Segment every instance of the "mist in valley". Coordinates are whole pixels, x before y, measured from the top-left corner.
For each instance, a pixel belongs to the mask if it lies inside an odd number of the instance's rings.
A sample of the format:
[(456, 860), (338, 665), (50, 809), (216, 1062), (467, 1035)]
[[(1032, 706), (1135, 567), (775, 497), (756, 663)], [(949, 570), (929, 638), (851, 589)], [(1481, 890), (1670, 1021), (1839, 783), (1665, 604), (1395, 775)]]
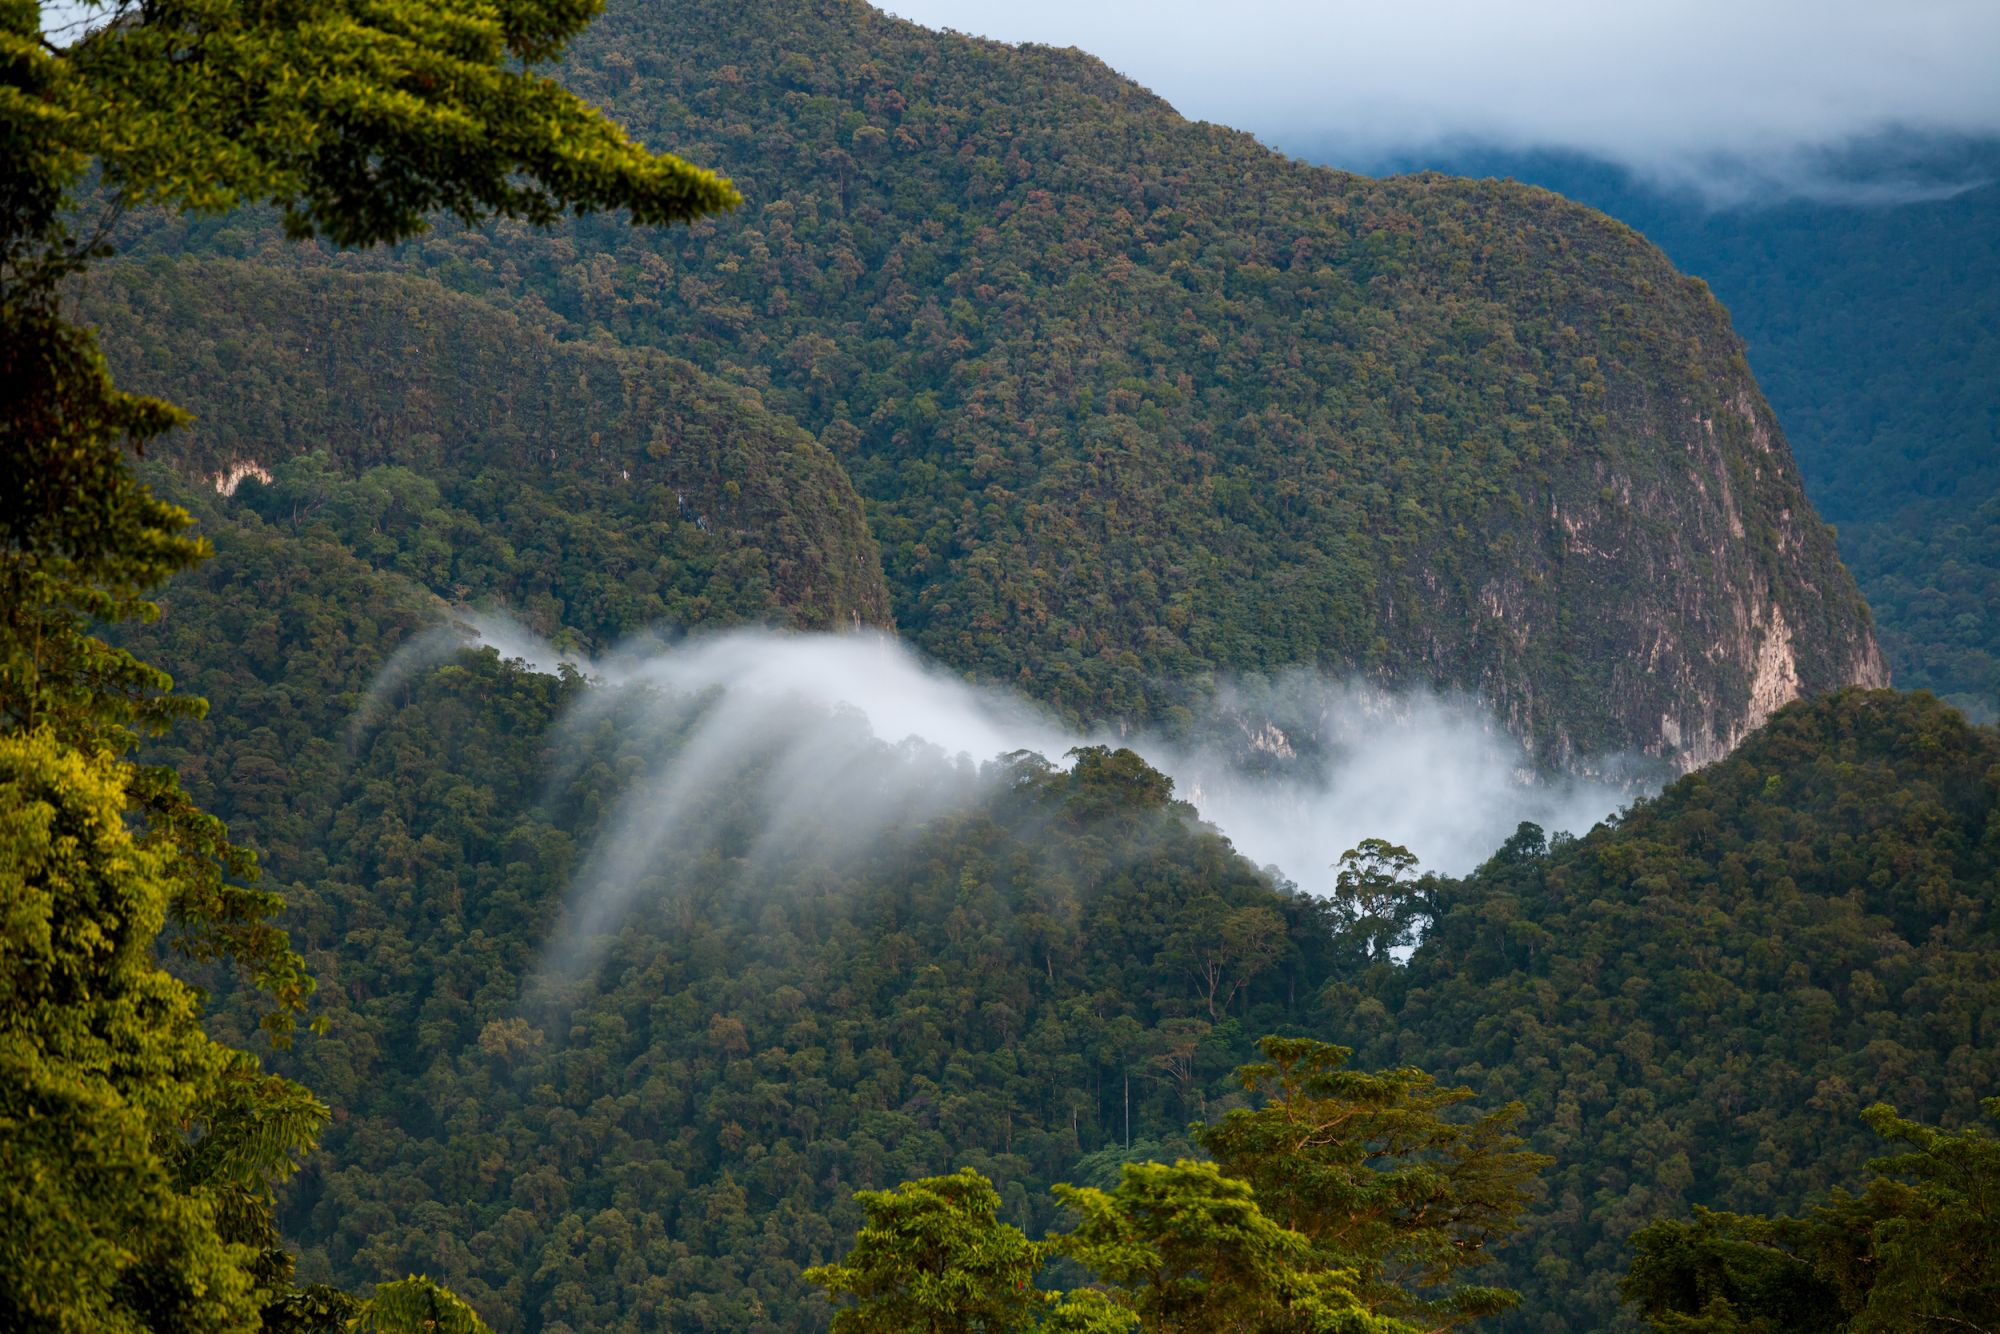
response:
[(595, 659), (559, 649), (500, 615), (480, 614), (417, 638), (395, 655), (356, 716), (359, 730), (396, 684), (474, 645), (548, 674), (568, 664), (591, 684), (550, 736), (547, 794), (556, 799), (586, 765), (615, 764), (616, 804), (601, 813), (571, 890), (569, 912), (544, 957), (551, 976), (581, 976), (632, 912), (700, 872), (751, 887), (781, 881), (802, 864), (835, 867), (885, 853), (943, 813), (976, 807), (1012, 770), (999, 760), (1026, 751), (1062, 766), (1077, 746), (1126, 746), (1173, 779), (1176, 791), (1253, 863), (1313, 894), (1331, 893), (1338, 856), (1370, 836), (1408, 846), (1426, 869), (1454, 875), (1472, 870), (1524, 821), (1578, 835), (1644, 792), (1643, 770), (1598, 764), (1599, 777), (1540, 775), (1522, 748), (1477, 701), (1300, 671), (1229, 683), (1211, 694), (1182, 734), (1076, 730), (1018, 694), (971, 684), (885, 635), (792, 634), (751, 627), (669, 641), (642, 635)]

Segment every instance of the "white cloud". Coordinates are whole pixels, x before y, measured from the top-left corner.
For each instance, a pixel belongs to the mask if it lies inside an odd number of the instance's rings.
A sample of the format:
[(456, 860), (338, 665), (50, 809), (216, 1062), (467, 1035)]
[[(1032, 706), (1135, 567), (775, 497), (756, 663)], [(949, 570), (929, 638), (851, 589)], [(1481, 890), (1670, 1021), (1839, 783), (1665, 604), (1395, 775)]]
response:
[[(1489, 856), (1524, 820), (1579, 834), (1645, 790), (1646, 774), (1611, 763), (1595, 777), (1542, 778), (1493, 716), (1473, 701), (1323, 678), (1304, 670), (1224, 687), (1186, 737), (1071, 731), (1022, 697), (969, 683), (891, 639), (867, 634), (811, 635), (738, 628), (666, 644), (639, 638), (599, 660), (574, 663), (595, 684), (552, 737), (551, 793), (565, 789), (608, 720), (638, 766), (632, 783), (603, 821), (574, 886), (567, 928), (550, 949), (551, 975), (582, 975), (627, 914), (732, 840), (744, 883), (760, 883), (786, 866), (850, 864), (888, 848), (936, 815), (986, 800), (999, 773), (978, 767), (1014, 751), (1033, 751), (1060, 765), (1077, 744), (1129, 745), (1155, 766), (1257, 866), (1273, 866), (1308, 892), (1330, 893), (1339, 854), (1372, 836), (1407, 845), (1428, 868), (1461, 875)], [(356, 720), (357, 744), (405, 681), (473, 641), (543, 673), (573, 659), (499, 616), (481, 615), (415, 640), (388, 663)]]
[(1361, 165), (1468, 138), (1504, 147), (1573, 149), (1661, 175), (1700, 175), (1731, 164), (1777, 181), (1798, 176), (1815, 155), (1888, 131), (2000, 135), (2000, 3), (1988, 0), (1671, 0), (1643, 4), (1612, 0), (1237, 0), (1229, 4), (1126, 0), (887, 0), (886, 9), (917, 22), (1007, 40), (1081, 46), (1168, 99), (1189, 116), (1238, 126), (1279, 144), (1313, 144)]

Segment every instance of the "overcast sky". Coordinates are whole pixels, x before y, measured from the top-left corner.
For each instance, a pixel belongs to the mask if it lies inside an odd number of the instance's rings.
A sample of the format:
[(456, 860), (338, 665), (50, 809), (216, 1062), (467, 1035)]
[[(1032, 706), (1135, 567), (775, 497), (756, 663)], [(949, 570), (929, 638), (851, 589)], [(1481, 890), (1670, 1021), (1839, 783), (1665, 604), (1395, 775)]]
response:
[(2000, 0), (1227, 0), (881, 0), (889, 11), (928, 25), (1002, 39), (1080, 46), (1165, 97), (1186, 115), (1237, 126), (1286, 147), (1325, 146), (1325, 156), (1362, 167), (1459, 137), (1511, 147), (1571, 149), (1690, 182), (1729, 172), (1805, 183), (1822, 154), (1859, 138), (1901, 129), (2000, 136)]

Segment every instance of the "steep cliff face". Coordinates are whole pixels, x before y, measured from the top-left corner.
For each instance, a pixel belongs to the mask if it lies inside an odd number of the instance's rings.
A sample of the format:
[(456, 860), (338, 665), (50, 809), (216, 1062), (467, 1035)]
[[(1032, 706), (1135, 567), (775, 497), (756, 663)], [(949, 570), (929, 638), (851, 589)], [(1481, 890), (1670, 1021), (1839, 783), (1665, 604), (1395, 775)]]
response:
[[(1536, 271), (1588, 270), (1595, 282), (1554, 314), (1565, 330), (1589, 330), (1599, 348), (1579, 389), (1595, 411), (1541, 480), (1540, 542), (1521, 509), (1484, 533), (1495, 549), (1509, 552), (1480, 576), (1470, 607), (1460, 598), (1447, 619), (1461, 629), (1431, 639), (1422, 658), (1426, 670), (1500, 700), (1516, 730), (1544, 738), (1551, 758), (1581, 760), (1595, 738), (1616, 737), (1685, 771), (1715, 761), (1790, 700), (1846, 685), (1881, 686), (1889, 682), (1865, 605), (1835, 551), (1831, 533), (1805, 502), (1793, 457), (1722, 310), (1700, 282), (1677, 275), (1642, 238), (1608, 219), (1536, 191), (1509, 191), (1516, 245), (1488, 257), (1491, 290), (1507, 294), (1517, 322), (1531, 319)], [(1423, 176), (1392, 184), (1458, 193), (1465, 183)], [(1427, 565), (1416, 576), (1427, 589), (1450, 585)]]
[[(749, 199), (737, 215), (670, 233), (587, 219), (545, 237), (508, 227), (443, 233), (398, 253), (342, 262), (428, 270), (454, 285), (537, 302), (590, 338), (661, 347), (756, 392), (826, 442), (865, 501), (900, 631), (961, 671), (1024, 688), (1080, 719), (1167, 718), (1216, 678), (1307, 665), (1481, 693), (1549, 760), (1642, 750), (1686, 767), (1718, 754), (1791, 695), (1883, 680), (1866, 609), (1815, 516), (1722, 308), (1628, 228), (1537, 189), (1429, 176), (1374, 181), (1299, 164), (1223, 128), (1193, 123), (1086, 55), (934, 34), (850, 0), (800, 5), (769, 0), (622, 0), (593, 28), (562, 76), (650, 141), (729, 172)], [(148, 243), (172, 250), (190, 237), (162, 231)]]
[[(552, 633), (565, 628), (602, 640), (639, 629), (650, 620), (767, 618), (816, 629), (890, 623), (877, 548), (846, 474), (815, 440), (744, 391), (653, 350), (559, 341), (544, 325), (417, 278), (211, 262), (113, 267), (84, 296), (123, 383), (168, 395), (196, 413), (196, 424), (168, 440), (166, 465), (250, 505), (245, 487), (285, 490), (293, 528), (325, 516), (360, 554), (415, 577), (445, 598), (499, 597)], [(397, 521), (442, 530), (386, 540)], [(341, 493), (355, 486), (380, 499), (377, 513)]]
[(412, 258), (537, 292), (563, 313), (743, 377), (832, 442), (868, 501), (904, 632), (965, 670), (1019, 683), (1083, 716), (1168, 713), (1182, 681), (1303, 663), (1482, 692), (1550, 759), (1641, 749), (1689, 766), (1720, 753), (1790, 696), (1884, 679), (1865, 607), (1803, 495), (1787, 449), (1719, 304), (1628, 228), (1536, 189), (1431, 176), (1374, 181), (1305, 166), (1172, 109), (1081, 53), (1002, 46), (919, 29), (847, 0), (808, 6), (688, 0), (613, 6), (566, 76), (649, 138), (724, 166), (751, 200), (741, 214), (687, 234), (627, 234), (581, 225), (569, 260), (496, 236), (441, 237)]

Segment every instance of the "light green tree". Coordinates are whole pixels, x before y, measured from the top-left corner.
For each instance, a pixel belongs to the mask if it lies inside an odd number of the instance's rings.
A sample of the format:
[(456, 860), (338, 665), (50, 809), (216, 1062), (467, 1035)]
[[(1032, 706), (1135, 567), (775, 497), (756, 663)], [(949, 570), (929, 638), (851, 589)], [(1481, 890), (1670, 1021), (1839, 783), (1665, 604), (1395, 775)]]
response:
[(38, 734), (0, 736), (0, 1303), (17, 1316), (16, 1328), (83, 1331), (240, 1329), (256, 1327), (262, 1302), (289, 1277), (289, 1263), (269, 1230), (269, 1193), (312, 1142), (326, 1111), (299, 1086), (260, 1071), (254, 1057), (211, 1041), (200, 1028), (201, 996), (157, 965), (151, 946), (167, 917), (175, 884), (170, 857), (131, 830), (119, 764)]
[(400, 1281), (379, 1285), (370, 1299), (359, 1307), (353, 1327), (364, 1334), (492, 1334), (469, 1305), (424, 1276), (414, 1276)]
[(1427, 882), (1408, 878), (1417, 867), (1417, 858), (1405, 847), (1371, 837), (1343, 854), (1338, 861), (1334, 901), (1346, 934), (1373, 960), (1387, 959), (1394, 948), (1412, 944), (1421, 921), (1428, 915)]
[(254, 203), (277, 207), (291, 233), (353, 246), (408, 237), (440, 210), (470, 223), (498, 215), (547, 223), (564, 210), (625, 209), (639, 223), (686, 221), (736, 202), (729, 184), (672, 156), (650, 153), (538, 70), (593, 18), (599, 0), (111, 0), (85, 4), (87, 32), (51, 41), (36, 0), (0, 0), (0, 616), (0, 1304), (23, 1330), (330, 1330), (358, 1313), (389, 1330), (420, 1288), (392, 1285), (367, 1305), (321, 1289), (296, 1290), (271, 1218), (271, 1190), (312, 1143), (326, 1111), (303, 1090), (201, 1034), (200, 997), (153, 962), (157, 937), (194, 959), (233, 962), (270, 1000), (266, 1028), (282, 1042), (308, 1002), (312, 983), (275, 919), (282, 901), (254, 886), (255, 859), (185, 795), (174, 773), (125, 758), (137, 738), (202, 712), (202, 701), (173, 695), (166, 675), (96, 633), (103, 624), (152, 618), (151, 589), (209, 554), (186, 512), (155, 498), (133, 468), (134, 456), (183, 417), (171, 404), (118, 392), (92, 334), (64, 314), (66, 284), (104, 249), (104, 225), (132, 205), (214, 212)]
[(1030, 1241), (1017, 1227), (998, 1221), (999, 1196), (987, 1179), (968, 1168), (951, 1175), (907, 1182), (890, 1191), (856, 1193), (867, 1217), (846, 1260), (806, 1270), (805, 1277), (836, 1295), (855, 1298), (855, 1304), (839, 1311), (832, 1321), (833, 1334), (1010, 1334), (1035, 1328), (1043, 1302), (1034, 1280), (1051, 1247)]
[(1261, 1105), (1231, 1111), (1216, 1123), (1194, 1129), (1194, 1139), (1228, 1175), (1249, 1184), (1271, 1218), (1302, 1235), (1319, 1267), (1351, 1271), (1363, 1303), (1371, 1309), (1438, 1329), (1508, 1309), (1519, 1299), (1509, 1290), (1462, 1283), (1462, 1274), (1490, 1262), (1494, 1245), (1517, 1230), (1547, 1157), (1525, 1151), (1513, 1128), (1522, 1111), (1518, 1103), (1482, 1114), (1463, 1111), (1471, 1090), (1441, 1086), (1431, 1075), (1409, 1068), (1372, 1073), (1348, 1069), (1349, 1049), (1309, 1039), (1268, 1037), (1259, 1044), (1265, 1060), (1239, 1068), (1237, 1078)]
[(1137, 1316), (1139, 1328), (1154, 1334), (1412, 1334), (1410, 1326), (1372, 1314), (1356, 1295), (1354, 1272), (1316, 1266), (1308, 1239), (1265, 1215), (1248, 1183), (1225, 1176), (1215, 1164), (1183, 1160), (1173, 1164), (1126, 1164), (1120, 1184), (1112, 1191), (1062, 1185), (1054, 1189), (1080, 1220), (1059, 1245), (1108, 1287), (1114, 1301)]

